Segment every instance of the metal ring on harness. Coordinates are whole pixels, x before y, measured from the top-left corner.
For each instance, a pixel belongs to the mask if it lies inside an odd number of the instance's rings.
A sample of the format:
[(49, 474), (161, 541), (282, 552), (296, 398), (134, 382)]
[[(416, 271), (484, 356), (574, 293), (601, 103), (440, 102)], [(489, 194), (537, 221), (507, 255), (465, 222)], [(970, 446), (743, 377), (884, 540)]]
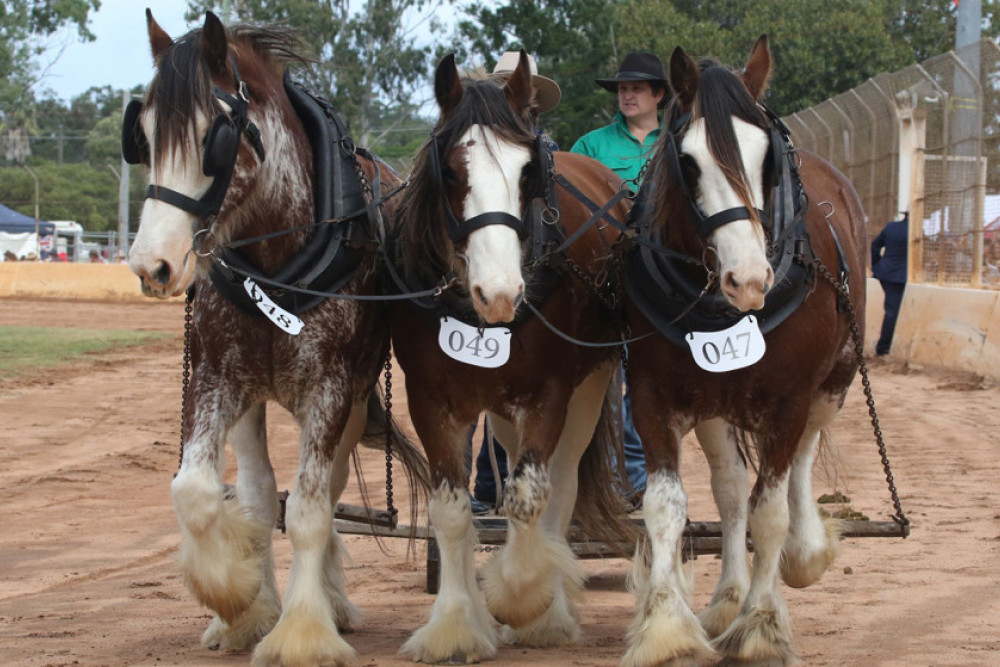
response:
[(559, 223), (561, 217), (561, 213), (559, 209), (554, 209), (547, 206), (541, 210), (540, 218), (541, 217), (543, 223), (554, 226)]
[(195, 232), (192, 238), (192, 242), (191, 251), (197, 256), (203, 258), (213, 257), (214, 251), (214, 243), (212, 248), (206, 251), (204, 249), (206, 240), (214, 236), (212, 228), (205, 227), (200, 229)]
[(351, 157), (355, 155), (356, 149), (356, 145), (351, 136), (346, 135), (340, 139), (339, 144), (342, 154), (346, 157)]
[[(623, 180), (618, 190), (627, 190), (628, 194), (625, 195), (625, 199), (634, 200), (638, 195), (638, 186), (637, 179)], [(637, 186), (637, 187), (630, 187), (633, 185)]]

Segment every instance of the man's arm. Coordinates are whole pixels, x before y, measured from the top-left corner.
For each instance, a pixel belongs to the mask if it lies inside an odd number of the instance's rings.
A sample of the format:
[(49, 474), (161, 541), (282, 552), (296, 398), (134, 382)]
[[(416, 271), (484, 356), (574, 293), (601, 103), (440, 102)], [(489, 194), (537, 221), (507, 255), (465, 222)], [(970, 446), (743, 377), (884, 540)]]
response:
[(883, 229), (875, 238), (872, 242), (870, 248), (871, 266), (873, 270), (876, 264), (880, 261), (885, 243), (885, 229)]

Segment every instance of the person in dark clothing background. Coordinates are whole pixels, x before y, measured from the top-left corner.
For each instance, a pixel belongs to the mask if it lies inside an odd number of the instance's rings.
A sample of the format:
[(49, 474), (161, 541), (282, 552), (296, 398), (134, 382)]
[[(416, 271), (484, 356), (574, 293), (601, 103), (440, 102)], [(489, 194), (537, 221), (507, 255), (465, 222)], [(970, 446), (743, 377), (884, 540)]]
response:
[(907, 256), (909, 242), (908, 211), (901, 220), (889, 222), (871, 243), (871, 264), (873, 276), (879, 280), (884, 292), (884, 314), (880, 337), (876, 345), (875, 351), (877, 356), (883, 356), (889, 353), (908, 274), (908, 260)]

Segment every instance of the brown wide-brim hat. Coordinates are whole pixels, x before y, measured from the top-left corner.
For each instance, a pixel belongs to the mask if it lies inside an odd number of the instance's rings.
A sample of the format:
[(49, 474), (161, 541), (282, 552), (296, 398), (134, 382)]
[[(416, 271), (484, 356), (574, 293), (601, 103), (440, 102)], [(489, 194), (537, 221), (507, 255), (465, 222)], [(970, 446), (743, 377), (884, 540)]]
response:
[[(547, 77), (542, 76), (537, 73), (537, 65), (534, 58), (528, 54), (532, 83), (535, 90), (536, 112), (540, 113), (556, 108), (561, 98), (561, 89), (555, 81)], [(506, 51), (502, 55), (493, 70), (493, 75), (508, 75), (513, 73), (519, 63), (520, 51)]]
[(648, 52), (631, 52), (626, 55), (614, 77), (610, 78), (595, 79), (596, 84), (617, 95), (619, 83), (629, 81), (646, 81), (668, 87), (667, 81), (662, 63), (658, 57)]

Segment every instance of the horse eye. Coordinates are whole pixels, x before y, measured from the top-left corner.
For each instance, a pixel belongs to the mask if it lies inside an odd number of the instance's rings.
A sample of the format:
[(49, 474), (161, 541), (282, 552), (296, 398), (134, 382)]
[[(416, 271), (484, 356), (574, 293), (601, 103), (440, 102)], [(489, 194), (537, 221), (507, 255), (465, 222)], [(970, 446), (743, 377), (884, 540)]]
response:
[(696, 160), (691, 156), (687, 154), (681, 154), (679, 158), (680, 165), (685, 173), (685, 176), (689, 176), (696, 179), (700, 173), (700, 169)]

